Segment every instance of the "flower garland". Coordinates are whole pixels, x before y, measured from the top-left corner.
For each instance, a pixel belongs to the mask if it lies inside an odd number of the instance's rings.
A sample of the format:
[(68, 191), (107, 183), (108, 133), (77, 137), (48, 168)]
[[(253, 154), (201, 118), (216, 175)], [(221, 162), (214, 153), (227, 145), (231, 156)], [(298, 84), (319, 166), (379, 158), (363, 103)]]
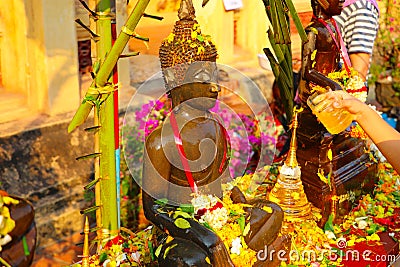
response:
[(6, 245), (8, 243), (12, 240), (11, 236), (9, 234), (15, 227), (15, 222), (11, 217), (9, 209), (6, 205), (15, 205), (19, 203), (19, 201), (12, 198), (2, 193), (2, 190), (0, 193), (0, 253), (2, 250), (2, 246)]
[(327, 77), (338, 83), (343, 87), (345, 91), (357, 98), (362, 102), (366, 102), (368, 94), (367, 89), (364, 82), (363, 82), (361, 78), (358, 74), (358, 72), (351, 67), (350, 70), (350, 76), (348, 73), (345, 69), (342, 69), (341, 71), (329, 73)]
[[(340, 71), (333, 72), (328, 74), (327, 77), (332, 80), (340, 84), (343, 89), (351, 95), (363, 102), (366, 102), (368, 96), (368, 92), (367, 88), (358, 73), (354, 68), (350, 67), (350, 76), (346, 69), (343, 69)], [(367, 139), (368, 135), (364, 131), (357, 123), (353, 123), (350, 127), (350, 131), (349, 132), (350, 136), (357, 138), (363, 139)], [(328, 90), (318, 85), (312, 85), (312, 92), (315, 91), (325, 92)], [(376, 107), (369, 105), (374, 109)]]
[(194, 207), (194, 217), (197, 218), (200, 223), (213, 230), (221, 239), (230, 253), (231, 258), (235, 266), (251, 266), (257, 261), (256, 252), (250, 249), (245, 242), (244, 239), (250, 228), (249, 224), (245, 225), (245, 214), (244, 207), (249, 207), (250, 205), (239, 203), (233, 203), (230, 197), (230, 193), (228, 190), (224, 195), (223, 199), (221, 200), (214, 196), (208, 195), (198, 195), (191, 200)]
[[(89, 267), (100, 267), (135, 266), (151, 266), (151, 262), (154, 261), (152, 242), (153, 235), (150, 227), (136, 233), (134, 233), (126, 229), (125, 230), (128, 234), (128, 235), (121, 233), (107, 241), (101, 248), (100, 253), (89, 256)], [(82, 262), (77, 262), (70, 267), (82, 267)]]

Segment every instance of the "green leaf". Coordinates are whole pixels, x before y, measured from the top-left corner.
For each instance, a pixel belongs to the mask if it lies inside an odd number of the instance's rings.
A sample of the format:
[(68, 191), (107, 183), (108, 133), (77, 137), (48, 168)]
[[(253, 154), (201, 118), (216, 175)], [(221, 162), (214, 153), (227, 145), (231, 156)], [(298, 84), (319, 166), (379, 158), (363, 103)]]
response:
[(190, 222), (183, 218), (177, 218), (174, 222), (175, 225), (179, 228), (183, 229), (187, 229), (191, 227)]
[(174, 245), (167, 247), (164, 253), (163, 258), (165, 259), (169, 251), (173, 248), (177, 246), (177, 244), (174, 244)]
[(158, 246), (154, 254), (155, 254), (156, 257), (159, 257), (160, 251), (161, 253), (162, 245), (161, 245), (159, 246)]
[(329, 231), (334, 232), (334, 228), (333, 223), (334, 215), (332, 214), (330, 214), (328, 219), (324, 226), (324, 231)]
[(197, 37), (197, 39), (201, 42), (205, 41), (204, 40), (204, 37), (202, 35), (198, 34)]
[(230, 211), (229, 215), (231, 216), (235, 216), (240, 214), (239, 213), (233, 210), (230, 210)]
[(242, 235), (245, 236), (249, 233), (250, 229), (250, 223), (247, 223), (247, 224), (244, 229)]
[(102, 252), (99, 257), (99, 262), (102, 263), (108, 258), (108, 256), (106, 252)]
[(242, 214), (237, 220), (238, 223), (240, 227), (242, 234), (245, 228), (245, 218)]
[(166, 198), (161, 198), (163, 199), (159, 199), (155, 200), (155, 203), (160, 205), (164, 206), (168, 203), (168, 199)]
[(189, 214), (180, 210), (178, 210), (174, 212), (173, 217), (175, 219), (180, 216), (184, 218), (191, 218), (193, 217)]
[(181, 203), (180, 208), (182, 211), (190, 214), (194, 214), (194, 206), (191, 204), (182, 204)]
[(212, 231), (214, 231), (210, 225), (206, 222), (202, 223), (202, 225), (206, 227), (208, 229)]
[(148, 243), (151, 259), (153, 261), (155, 260), (154, 255), (154, 250), (153, 245), (151, 241), (149, 241)]

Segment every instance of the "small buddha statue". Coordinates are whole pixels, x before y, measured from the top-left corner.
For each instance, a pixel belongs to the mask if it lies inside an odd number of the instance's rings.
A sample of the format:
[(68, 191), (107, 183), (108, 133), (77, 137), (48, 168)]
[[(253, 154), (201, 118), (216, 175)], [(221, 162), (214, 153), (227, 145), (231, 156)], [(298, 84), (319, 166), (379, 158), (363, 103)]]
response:
[[(339, 71), (339, 63), (341, 55), (345, 62), (344, 67), (349, 71), (341, 46), (340, 33), (332, 16), (340, 14), (344, 0), (311, 0), (313, 15), (311, 22), (305, 29), (309, 39), (302, 44), (302, 56), (301, 79), (299, 85), (299, 100), (304, 111), (297, 115), (299, 120), (297, 159), (302, 169), (302, 177), (303, 185), (309, 201), (321, 210), (323, 217), (319, 225), (324, 224), (330, 214), (336, 214), (338, 221), (351, 210), (361, 196), (373, 190), (376, 170), (376, 164), (371, 161), (366, 151), (365, 141), (350, 136), (347, 130), (338, 134), (331, 135), (312, 113), (307, 104), (307, 99), (312, 93), (312, 87), (316, 85), (332, 90), (343, 90), (339, 84), (327, 77), (329, 73)], [(352, 195), (353, 197), (336, 204), (332, 195)], [(329, 176), (331, 183), (327, 184), (320, 179), (318, 175)]]
[(341, 90), (340, 85), (327, 77), (328, 74), (339, 70), (340, 53), (341, 53), (339, 44), (340, 44), (339, 36), (333, 23), (332, 16), (340, 14), (344, 0), (311, 0), (311, 4), (313, 11), (313, 16), (310, 24), (305, 29), (308, 37), (308, 41), (302, 44), (302, 60), (301, 75), (299, 87), (299, 96), (301, 101), (305, 104), (310, 94), (312, 85), (314, 84), (324, 87), (328, 87), (333, 90)]
[[(209, 110), (216, 104), (219, 88), (216, 83), (218, 74), (216, 62), (217, 50), (208, 36), (202, 35), (195, 17), (194, 9), (191, 0), (182, 0), (178, 15), (179, 19), (174, 26), (173, 32), (162, 43), (159, 54), (167, 93), (172, 103), (172, 111), (163, 123), (148, 136), (145, 142), (144, 164), (142, 180), (144, 214), (153, 223), (159, 234), (157, 239), (163, 246), (157, 260), (160, 266), (234, 266), (226, 247), (217, 234), (192, 218), (184, 218), (190, 224), (182, 228), (175, 222), (180, 216), (170, 216), (182, 205), (191, 203), (194, 194), (211, 195), (222, 198), (222, 183), (231, 180), (228, 168), (229, 158), (229, 139), (217, 116)], [(249, 247), (257, 251), (274, 244), (281, 229), (283, 214), (282, 209), (276, 204), (267, 200), (247, 201), (236, 186), (232, 191), (231, 197), (234, 202), (245, 202), (249, 204), (247, 222), (250, 222), (250, 230), (245, 239)], [(273, 211), (269, 214), (262, 209), (267, 206)], [(160, 200), (168, 200), (166, 205), (160, 204)]]

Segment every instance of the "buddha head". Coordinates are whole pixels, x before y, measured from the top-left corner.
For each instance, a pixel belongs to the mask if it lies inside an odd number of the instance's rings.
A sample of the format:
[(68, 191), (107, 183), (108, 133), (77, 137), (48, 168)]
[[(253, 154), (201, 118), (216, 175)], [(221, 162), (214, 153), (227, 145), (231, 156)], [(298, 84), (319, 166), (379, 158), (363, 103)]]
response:
[(172, 99), (173, 105), (176, 105), (187, 100), (202, 97), (216, 99), (219, 89), (217, 85), (217, 69), (216, 60), (218, 55), (216, 47), (209, 36), (201, 33), (200, 26), (195, 18), (195, 11), (191, 0), (182, 0), (178, 15), (179, 19), (175, 24), (173, 30), (167, 38), (162, 43), (159, 52), (159, 56), (166, 89), (168, 94)]
[(343, 7), (344, 1), (345, 0), (311, 0), (311, 4), (314, 14), (318, 14), (320, 10), (321, 11), (327, 15), (330, 16), (340, 15), (341, 12)]

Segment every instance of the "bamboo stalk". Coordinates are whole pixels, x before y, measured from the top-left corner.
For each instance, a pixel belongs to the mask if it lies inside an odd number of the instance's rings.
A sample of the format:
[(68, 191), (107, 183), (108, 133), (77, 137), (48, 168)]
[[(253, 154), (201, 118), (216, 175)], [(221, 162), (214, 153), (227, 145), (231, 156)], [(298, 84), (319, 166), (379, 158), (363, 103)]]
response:
[[(134, 8), (131, 13), (127, 21), (121, 31), (113, 46), (100, 68), (95, 78), (90, 87), (91, 88), (96, 88), (103, 87), (107, 82), (118, 59), (129, 40), (135, 29), (139, 21), (143, 15), (145, 9), (149, 3), (150, 0), (139, 0)], [(84, 122), (87, 118), (93, 107), (93, 104), (87, 101), (83, 101), (79, 107), (68, 127), (68, 132), (71, 132)], [(99, 93), (97, 93), (93, 90), (88, 90), (85, 95), (85, 99), (99, 99)], [(100, 33), (97, 34), (101, 35)]]
[(286, 3), (288, 7), (292, 18), (297, 30), (302, 42), (306, 42), (307, 40), (308, 39), (303, 26), (302, 25), (300, 19), (296, 10), (293, 4), (292, 0), (286, 0)]
[[(114, 93), (100, 95), (101, 99), (105, 102), (101, 102), (99, 112), (99, 125), (101, 125), (99, 132), (99, 147), (101, 152), (100, 161), (100, 195), (101, 220), (103, 233), (105, 227), (111, 235), (117, 234), (119, 230), (118, 219), (117, 191), (116, 184), (116, 171), (115, 150), (114, 146), (115, 142), (114, 121)], [(108, 84), (113, 84), (111, 74), (124, 47), (120, 50), (119, 54), (111, 55), (112, 45), (112, 31), (111, 0), (97, 0), (96, 13), (98, 14), (97, 27), (97, 32), (102, 38), (96, 43), (97, 47), (97, 56), (100, 62), (104, 62), (100, 68), (94, 81), (97, 88), (102, 88)]]
[(288, 121), (291, 121), (292, 117), (293, 105), (294, 107), (293, 95), (292, 90), (289, 89), (293, 87), (293, 84), (291, 79), (290, 79), (284, 71), (282, 71), (281, 67), (275, 59), (272, 53), (269, 49), (264, 49), (264, 51), (271, 63), (271, 67), (273, 71), (281, 95), (281, 99), (284, 105), (287, 118)]
[(280, 28), (281, 34), (283, 38), (283, 44), (290, 44), (291, 42), (289, 27), (289, 23), (288, 18), (285, 14), (284, 8), (282, 2), (279, 0), (275, 2), (277, 3), (276, 4), (278, 19), (280, 23)]

